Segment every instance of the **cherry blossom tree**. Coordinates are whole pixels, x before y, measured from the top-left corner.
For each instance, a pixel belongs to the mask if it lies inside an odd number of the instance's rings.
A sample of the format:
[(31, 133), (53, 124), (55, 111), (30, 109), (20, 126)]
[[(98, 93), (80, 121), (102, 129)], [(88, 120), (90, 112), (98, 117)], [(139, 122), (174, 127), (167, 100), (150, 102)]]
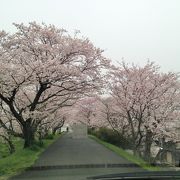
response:
[(72, 108), (70, 107), (64, 107), (57, 109), (55, 112), (50, 115), (49, 115), (41, 121), (41, 123), (38, 128), (38, 133), (39, 131), (40, 138), (45, 137), (46, 137), (47, 134), (51, 132), (54, 136), (58, 130), (61, 131), (61, 129), (64, 124), (66, 120), (70, 115), (71, 111)]
[(57, 109), (66, 106), (72, 105), (72, 102), (83, 96), (100, 90), (102, 76), (101, 71), (110, 63), (102, 55), (102, 50), (93, 46), (93, 45), (88, 39), (82, 38), (77, 34), (72, 37), (63, 29), (59, 29), (52, 25), (38, 24), (34, 22), (26, 26), (22, 24), (14, 24), (17, 29), (17, 32), (11, 35), (4, 32), (5, 31), (0, 32), (0, 99), (7, 105), (8, 109), (16, 120), (21, 125), (24, 141), (25, 139), (24, 148), (33, 145), (34, 137), (38, 127), (46, 113), (51, 114)]
[(128, 127), (128, 125), (126, 121), (122, 119), (120, 115), (118, 114), (118, 110), (114, 101), (111, 97), (106, 97), (96, 96), (94, 97), (88, 97), (78, 100), (76, 104), (70, 108), (71, 110), (71, 115), (67, 118), (67, 122), (70, 124), (77, 123), (81, 123), (85, 124), (90, 128), (97, 129), (97, 130), (102, 127), (104, 128), (104, 127), (112, 129), (118, 133), (122, 135), (127, 135)]
[(174, 101), (180, 93), (177, 87), (178, 76), (174, 73), (160, 73), (159, 68), (153, 63), (148, 62), (144, 67), (134, 65), (130, 66), (123, 62), (120, 66), (116, 68), (114, 67), (110, 75), (111, 79), (109, 85), (110, 93), (115, 101), (119, 109), (118, 111), (123, 120), (126, 120), (129, 125), (131, 131), (131, 135), (133, 139), (134, 149), (134, 153), (136, 154), (141, 146), (144, 138), (146, 137), (145, 144), (145, 150), (146, 156), (150, 154), (150, 149), (153, 138), (161, 135), (165, 136), (166, 132), (166, 128), (165, 125), (167, 122), (171, 122), (174, 117), (175, 109), (178, 103)]
[(71, 111), (72, 109), (71, 114), (68, 118), (68, 123), (72, 124), (75, 123), (81, 123), (85, 124), (90, 127), (95, 125), (98, 120), (96, 122), (96, 117), (95, 119), (96, 113), (96, 98), (92, 97), (86, 97), (81, 99), (80, 99), (72, 106)]
[(103, 124), (105, 128), (106, 127), (107, 127), (112, 129), (118, 133), (119, 133), (124, 136), (128, 135), (129, 124), (127, 123), (126, 119), (123, 118), (119, 113), (119, 109), (116, 102), (113, 98), (108, 96), (109, 97), (99, 97), (98, 100), (99, 104), (97, 113), (101, 120), (102, 118), (104, 122)]

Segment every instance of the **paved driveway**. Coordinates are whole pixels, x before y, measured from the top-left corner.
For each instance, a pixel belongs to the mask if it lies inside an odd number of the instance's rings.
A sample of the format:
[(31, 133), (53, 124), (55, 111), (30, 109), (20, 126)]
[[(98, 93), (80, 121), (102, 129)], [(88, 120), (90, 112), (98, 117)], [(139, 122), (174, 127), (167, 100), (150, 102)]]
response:
[(12, 180), (20, 180), (24, 179), (31, 180), (62, 180), (71, 180), (75, 179), (79, 180), (83, 180), (90, 176), (106, 174), (126, 172), (142, 171), (142, 168), (136, 167), (125, 159), (119, 156), (115, 153), (101, 145), (89, 138), (75, 139), (71, 138), (70, 134), (66, 134), (49, 147), (39, 158), (31, 169), (16, 177)]

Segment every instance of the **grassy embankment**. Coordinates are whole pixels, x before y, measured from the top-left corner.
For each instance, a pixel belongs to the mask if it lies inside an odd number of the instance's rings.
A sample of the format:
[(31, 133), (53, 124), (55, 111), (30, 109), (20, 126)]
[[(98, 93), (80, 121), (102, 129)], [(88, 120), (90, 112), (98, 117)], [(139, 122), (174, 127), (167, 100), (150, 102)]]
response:
[(89, 135), (89, 137), (93, 139), (97, 142), (105, 146), (106, 147), (119, 155), (124, 158), (131, 162), (136, 164), (143, 168), (143, 169), (153, 171), (157, 171), (161, 169), (159, 167), (155, 167), (150, 165), (142, 159), (131, 154), (127, 152), (121, 148), (106, 142), (101, 140), (96, 137), (92, 135)]
[(14, 144), (16, 148), (16, 152), (10, 155), (8, 154), (8, 150), (6, 146), (2, 144), (0, 144), (0, 156), (1, 154), (0, 161), (0, 180), (5, 180), (13, 176), (22, 172), (27, 168), (33, 165), (36, 160), (37, 160), (39, 156), (46, 148), (60, 137), (60, 135), (56, 135), (51, 139), (44, 139), (42, 145), (36, 144), (31, 148), (23, 149), (23, 140), (18, 138), (15, 138), (14, 140)]

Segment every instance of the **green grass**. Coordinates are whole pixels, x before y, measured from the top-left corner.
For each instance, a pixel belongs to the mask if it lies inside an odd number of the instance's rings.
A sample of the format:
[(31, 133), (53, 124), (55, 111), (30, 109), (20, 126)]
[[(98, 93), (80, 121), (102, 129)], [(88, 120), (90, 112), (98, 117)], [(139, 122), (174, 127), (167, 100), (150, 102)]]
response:
[(131, 162), (136, 164), (143, 168), (143, 169), (153, 171), (157, 171), (161, 169), (159, 167), (155, 167), (150, 165), (142, 159), (131, 154), (127, 152), (121, 148), (106, 142), (101, 140), (96, 137), (92, 135), (89, 135), (89, 137), (93, 139), (97, 142), (105, 146), (106, 147), (119, 155), (124, 158)]
[(34, 163), (38, 158), (41, 153), (61, 135), (57, 135), (53, 138), (55, 139), (47, 139), (43, 140), (43, 146), (34, 145), (31, 149), (27, 148), (28, 149), (23, 149), (23, 141), (20, 139), (16, 139), (16, 141), (14, 141), (16, 148), (16, 152), (11, 155), (8, 156), (0, 159), (0, 180), (5, 180), (24, 171), (26, 169), (34, 164)]
[(0, 143), (0, 158), (3, 158), (9, 155), (8, 149), (6, 145), (4, 143)]

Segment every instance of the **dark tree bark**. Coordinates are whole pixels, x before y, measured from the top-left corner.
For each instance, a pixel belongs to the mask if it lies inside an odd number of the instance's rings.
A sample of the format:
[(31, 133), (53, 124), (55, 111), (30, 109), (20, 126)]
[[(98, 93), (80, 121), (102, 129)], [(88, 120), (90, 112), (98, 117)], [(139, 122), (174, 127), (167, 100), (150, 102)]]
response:
[(144, 158), (146, 161), (150, 163), (151, 161), (151, 146), (153, 141), (152, 136), (152, 132), (149, 130), (146, 131), (145, 143)]
[(55, 135), (58, 128), (53, 128), (52, 133), (54, 135)]
[(57, 131), (57, 130), (61, 130), (62, 125), (60, 128), (59, 126), (54, 128), (53, 127), (52, 134), (55, 135)]
[(65, 117), (63, 117), (59, 124), (52, 129), (52, 134), (55, 135), (57, 130), (60, 129), (60, 131), (65, 122)]
[(32, 146), (34, 142), (35, 138), (35, 134), (36, 130), (35, 129), (31, 124), (31, 120), (30, 119), (28, 120), (25, 122), (24, 121), (23, 128), (24, 143), (24, 148), (27, 148)]

